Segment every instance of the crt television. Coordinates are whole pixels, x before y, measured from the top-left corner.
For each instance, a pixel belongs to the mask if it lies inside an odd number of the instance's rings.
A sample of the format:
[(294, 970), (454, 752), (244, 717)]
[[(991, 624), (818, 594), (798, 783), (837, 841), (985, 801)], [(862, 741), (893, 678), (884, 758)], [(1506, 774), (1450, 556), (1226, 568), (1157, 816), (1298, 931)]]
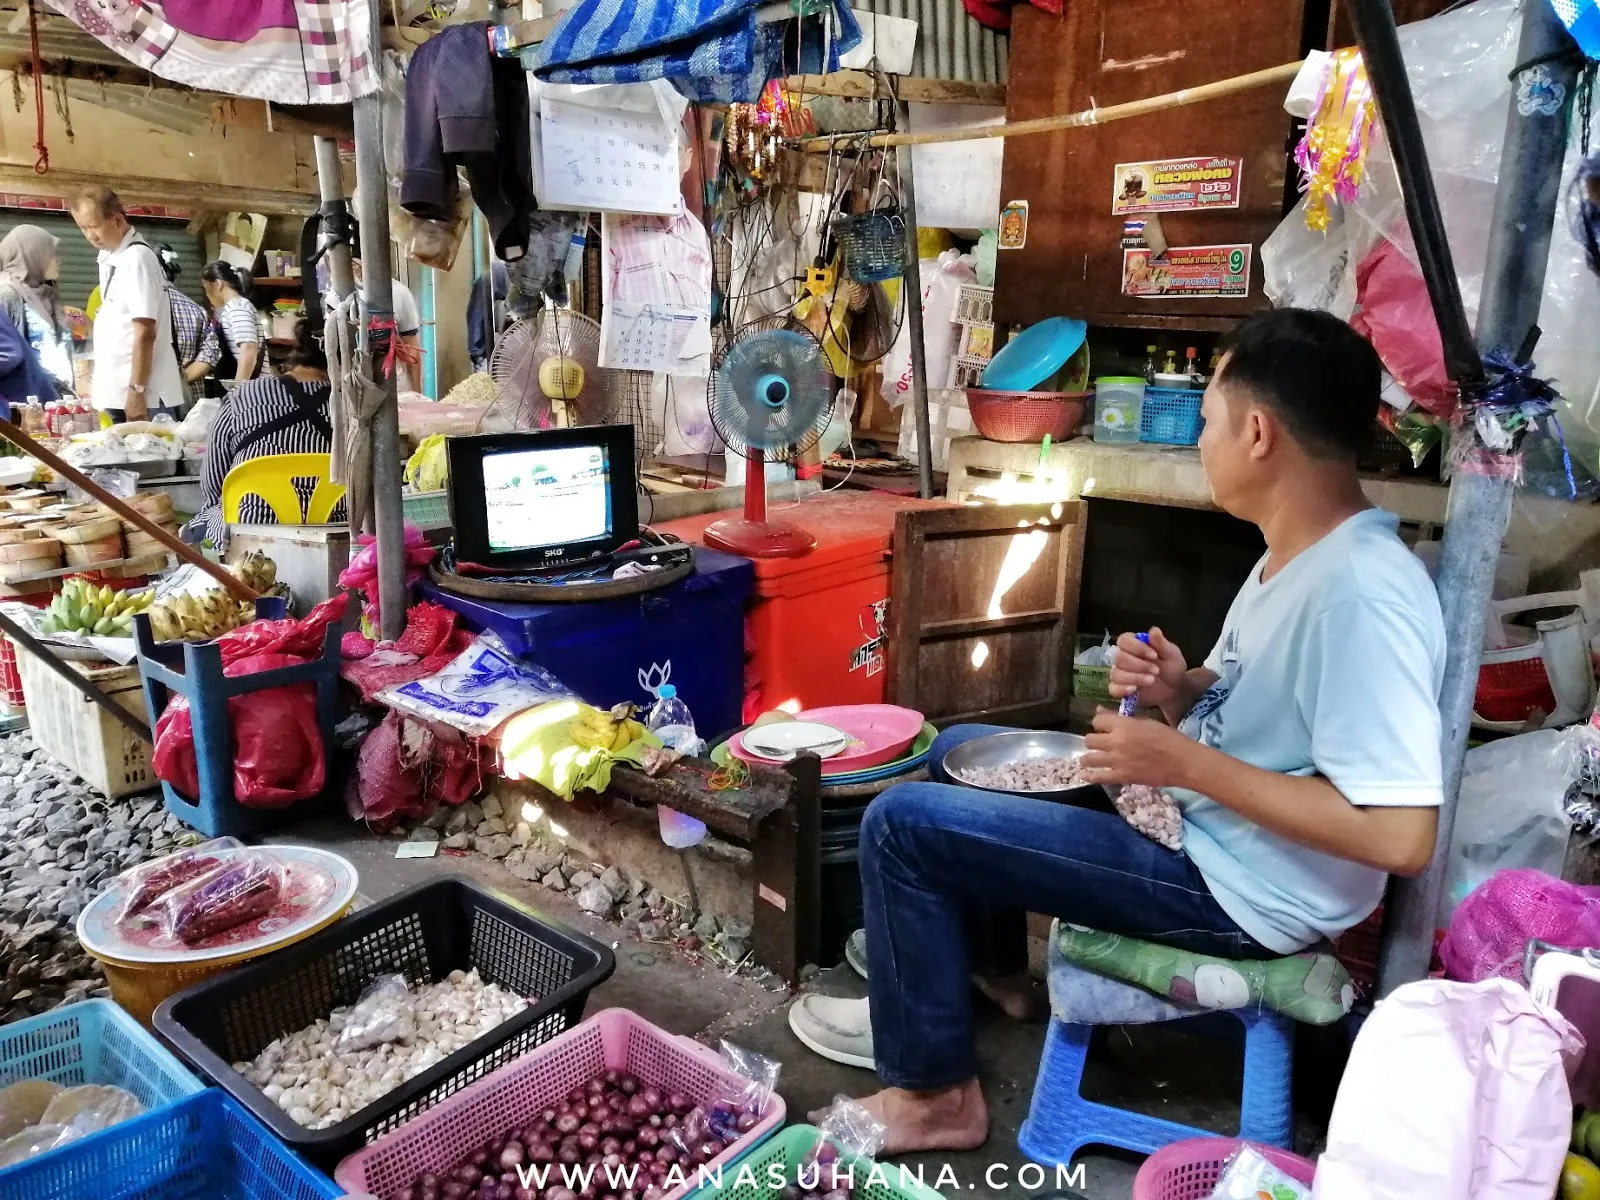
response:
[(449, 476), (448, 492), (457, 563), (476, 565), (494, 571), (519, 572), (578, 564), (604, 557), (639, 537), (633, 426), (620, 424), (448, 438), (447, 445)]

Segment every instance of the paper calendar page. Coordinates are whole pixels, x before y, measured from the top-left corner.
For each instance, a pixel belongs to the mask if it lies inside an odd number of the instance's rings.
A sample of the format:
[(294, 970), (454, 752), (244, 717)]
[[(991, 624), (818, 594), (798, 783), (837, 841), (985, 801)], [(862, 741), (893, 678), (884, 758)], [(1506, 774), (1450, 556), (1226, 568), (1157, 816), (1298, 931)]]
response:
[(541, 207), (672, 215), (682, 212), (677, 131), (659, 113), (592, 107), (546, 97), (540, 102)]

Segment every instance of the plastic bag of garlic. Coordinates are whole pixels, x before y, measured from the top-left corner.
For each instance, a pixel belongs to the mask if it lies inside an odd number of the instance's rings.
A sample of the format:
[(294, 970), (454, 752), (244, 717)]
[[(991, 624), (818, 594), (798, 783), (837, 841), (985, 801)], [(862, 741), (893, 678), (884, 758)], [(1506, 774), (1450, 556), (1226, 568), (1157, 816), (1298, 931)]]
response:
[[(444, 980), (408, 989), (403, 1006), (409, 1009), (413, 1036), (357, 1047), (340, 1045), (345, 1030), (350, 1027), (360, 1004), (335, 1008), (330, 1016), (272, 1042), (253, 1061), (233, 1064), (235, 1070), (304, 1127), (315, 1130), (334, 1126), (525, 1009), (529, 1002), (494, 983), (485, 983), (476, 970), (451, 972)], [(384, 1011), (393, 1019), (402, 1003), (389, 985), (381, 994)]]

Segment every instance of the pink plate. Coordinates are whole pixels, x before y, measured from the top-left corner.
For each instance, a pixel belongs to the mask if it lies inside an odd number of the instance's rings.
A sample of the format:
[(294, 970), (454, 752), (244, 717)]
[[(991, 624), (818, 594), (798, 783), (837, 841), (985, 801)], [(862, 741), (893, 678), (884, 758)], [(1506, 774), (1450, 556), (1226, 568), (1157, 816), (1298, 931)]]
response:
[[(885, 704), (860, 704), (822, 707), (796, 714), (795, 719), (830, 725), (850, 735), (853, 741), (844, 751), (823, 761), (821, 774), (825, 777), (851, 773), (892, 761), (909, 747), (921, 732), (924, 722), (923, 715), (911, 709)], [(744, 761), (767, 766), (773, 765), (772, 760), (746, 750), (740, 733), (728, 741), (729, 752)]]

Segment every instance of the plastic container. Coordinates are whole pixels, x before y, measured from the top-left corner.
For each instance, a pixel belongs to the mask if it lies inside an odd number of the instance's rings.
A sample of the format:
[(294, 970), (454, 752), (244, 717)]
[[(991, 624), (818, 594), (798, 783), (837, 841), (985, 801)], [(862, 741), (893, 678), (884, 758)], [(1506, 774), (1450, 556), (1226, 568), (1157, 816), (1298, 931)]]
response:
[(456, 595), (425, 583), (419, 589), (424, 596), (459, 613), (468, 629), (497, 632), (512, 653), (544, 666), (591, 704), (605, 708), (626, 701), (648, 706), (659, 683), (671, 680), (705, 732), (718, 732), (738, 726), (743, 685), (744, 642), (741, 618), (755, 578), (750, 561), (713, 550), (697, 549), (694, 573), (657, 591), (612, 600), (539, 604), (482, 600)]
[[(1230, 1156), (1243, 1143), (1238, 1139), (1216, 1138), (1198, 1138), (1173, 1143), (1156, 1151), (1140, 1166), (1134, 1181), (1131, 1200), (1209, 1200)], [(1311, 1184), (1314, 1174), (1314, 1163), (1284, 1150), (1252, 1143), (1254, 1148), (1281, 1170), (1301, 1183)]]
[[(721, 1184), (712, 1182), (690, 1193), (695, 1198), (718, 1196), (730, 1200), (771, 1200), (777, 1192), (768, 1186), (768, 1170), (779, 1165), (785, 1173), (802, 1162), (816, 1143), (821, 1131), (810, 1125), (794, 1125), (782, 1131), (745, 1160), (737, 1171), (725, 1171)], [(942, 1194), (917, 1181), (913, 1166), (903, 1175), (896, 1163), (878, 1164), (879, 1175), (872, 1179), (874, 1163), (870, 1160), (857, 1160), (854, 1166), (856, 1194), (864, 1200), (942, 1200)]]
[[(152, 746), (67, 682), (27, 650), (14, 651), (31, 730), (39, 746), (105, 795), (116, 798), (153, 789), (158, 783), (151, 764)], [(114, 702), (141, 719), (148, 721), (145, 696), (140, 687), (140, 673), (136, 666), (94, 666), (76, 662), (65, 663), (107, 693)]]
[[(776, 707), (792, 712), (835, 704), (884, 703), (887, 683), (885, 634), (890, 592), (890, 554), (896, 517), (902, 511), (947, 507), (946, 503), (877, 492), (852, 492), (814, 497), (772, 511), (816, 536), (818, 548), (802, 558), (764, 559), (754, 563), (755, 593), (749, 609), (747, 634), (750, 656), (745, 666), (744, 719), (725, 726), (713, 722), (699, 701), (689, 697), (703, 736), (719, 735)], [(723, 515), (714, 513), (666, 522), (655, 526), (686, 541), (700, 541), (705, 527)]]
[(127, 1121), (0, 1174), (0, 1194), (7, 1200), (236, 1200), (334, 1200), (343, 1194), (327, 1177), (314, 1170), (277, 1141), (230, 1098), (210, 1088), (168, 1107)]
[(1095, 381), (1095, 418), (1093, 438), (1098, 443), (1124, 444), (1137, 443), (1140, 439), (1141, 414), (1146, 388), (1145, 381), (1139, 377), (1103, 377)]
[(1015, 392), (1034, 390), (1062, 369), (1084, 344), (1087, 332), (1086, 322), (1059, 316), (1043, 320), (1022, 331), (995, 354), (980, 380), (984, 388)]
[(402, 499), (404, 520), (409, 521), (424, 529), (431, 527), (451, 527), (451, 521), (449, 512), (448, 491), (414, 493), (408, 492), (403, 494)]
[[(1072, 674), (1072, 694), (1074, 698), (1106, 704), (1112, 703), (1113, 699), (1109, 690), (1110, 667), (1081, 665), (1074, 662)], [(1099, 635), (1091, 634), (1079, 634), (1076, 640), (1076, 652), (1080, 653), (1085, 650), (1100, 645), (1104, 639)]]
[[(235, 802), (233, 790), (233, 733), (226, 700), (297, 682), (315, 684), (316, 703), (327, 766), (324, 797), (342, 791), (334, 770), (333, 729), (342, 714), (339, 686), (341, 628), (328, 628), (321, 657), (310, 663), (234, 677), (224, 676), (220, 651), (215, 643), (155, 643), (146, 614), (135, 616), (134, 633), (147, 710), (158, 721), (174, 691), (189, 698), (201, 795), (187, 798), (164, 780), (161, 784), (166, 808), (187, 824), (210, 837), (254, 834), (302, 816), (317, 799), (302, 801), (277, 810), (249, 808)], [(258, 620), (283, 618), (285, 601), (269, 596), (256, 601)]]
[[(347, 1192), (387, 1196), (410, 1184), (419, 1172), (448, 1169), (463, 1155), (518, 1124), (601, 1071), (614, 1068), (632, 1073), (648, 1084), (685, 1095), (699, 1104), (715, 1099), (725, 1085), (738, 1085), (739, 1079), (714, 1051), (690, 1038), (667, 1033), (628, 1010), (614, 1008), (603, 1011), (455, 1095), (340, 1164), (334, 1177)], [(784, 1124), (784, 1100), (775, 1093), (757, 1125), (707, 1167), (711, 1171), (740, 1161)], [(668, 1192), (669, 1199), (693, 1193), (693, 1187)]]
[(656, 701), (648, 715), (647, 728), (658, 736), (668, 748), (675, 749), (690, 747), (698, 741), (693, 717), (688, 707), (678, 695), (676, 686), (666, 682), (658, 688)]
[[(409, 888), (263, 960), (216, 977), (163, 1002), (154, 1014), (157, 1031), (203, 1074), (230, 1092), (278, 1137), (317, 1164), (329, 1166), (580, 1021), (589, 992), (613, 973), (613, 953), (592, 939), (539, 918), (511, 898), (462, 878), (449, 877)], [(451, 971), (476, 967), (484, 978), (535, 1000), (527, 1009), (341, 1123), (319, 1131), (302, 1127), (233, 1069), (231, 1063), (251, 1060), (274, 1038), (302, 1029), (338, 1006), (353, 1003), (370, 980), (380, 974), (402, 972), (412, 983), (439, 980)]]
[[(203, 1090), (203, 1084), (129, 1015), (110, 1000), (93, 999), (62, 1007), (50, 1012), (0, 1027), (0, 1088), (25, 1079), (45, 1079), (68, 1087), (89, 1084), (114, 1085), (134, 1094), (148, 1110), (162, 1108)], [(0, 1169), (0, 1180), (9, 1183), (10, 1175)], [(0, 1185), (0, 1194), (11, 1195)]]
[(1139, 441), (1175, 445), (1196, 445), (1204, 425), (1201, 410), (1204, 393), (1195, 389), (1145, 388), (1139, 424)]

